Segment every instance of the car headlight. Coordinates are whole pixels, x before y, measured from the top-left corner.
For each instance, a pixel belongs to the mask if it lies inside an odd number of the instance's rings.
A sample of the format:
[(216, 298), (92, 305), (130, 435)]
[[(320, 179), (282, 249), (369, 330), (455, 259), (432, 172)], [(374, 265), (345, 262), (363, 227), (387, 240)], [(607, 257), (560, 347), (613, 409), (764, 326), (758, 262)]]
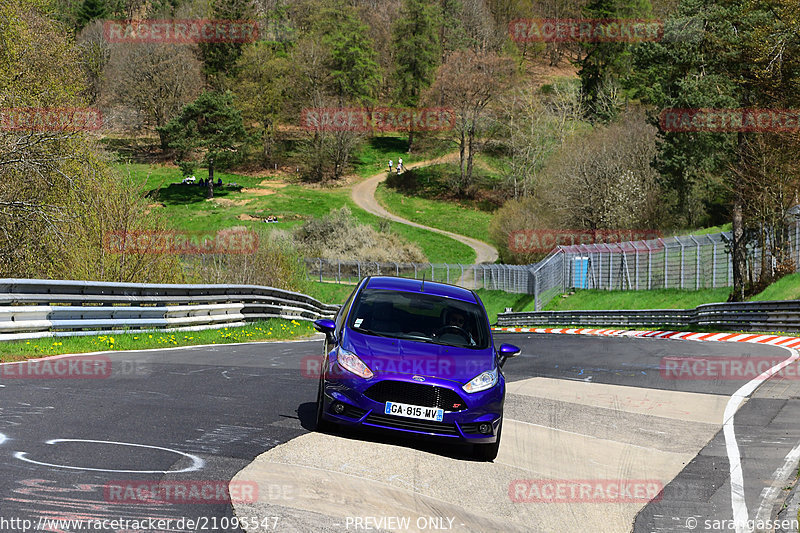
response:
[(373, 373), (365, 363), (353, 353), (339, 347), (337, 361), (338, 359), (339, 364), (347, 370), (365, 379), (369, 379), (373, 377)]
[(498, 381), (498, 369), (496, 368), (493, 370), (485, 372), (476, 377), (462, 387), (467, 393), (473, 393), (486, 390), (496, 385)]

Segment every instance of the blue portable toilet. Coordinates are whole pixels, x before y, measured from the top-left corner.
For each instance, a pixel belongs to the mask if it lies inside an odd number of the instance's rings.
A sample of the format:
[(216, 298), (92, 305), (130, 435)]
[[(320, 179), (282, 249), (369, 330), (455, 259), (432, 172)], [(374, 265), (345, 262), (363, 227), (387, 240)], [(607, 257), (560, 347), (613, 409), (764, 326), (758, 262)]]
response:
[(588, 277), (589, 257), (574, 257), (573, 280), (573, 288), (588, 289)]

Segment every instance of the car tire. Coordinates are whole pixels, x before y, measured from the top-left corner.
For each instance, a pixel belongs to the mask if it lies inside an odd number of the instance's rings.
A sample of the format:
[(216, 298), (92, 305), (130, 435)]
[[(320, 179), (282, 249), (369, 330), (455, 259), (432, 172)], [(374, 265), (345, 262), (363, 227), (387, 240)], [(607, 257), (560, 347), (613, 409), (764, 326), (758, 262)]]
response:
[(480, 461), (491, 462), (496, 458), (498, 454), (501, 437), (502, 425), (502, 420), (498, 429), (496, 441), (490, 444), (475, 444), (473, 453), (475, 458)]
[(315, 430), (318, 432), (328, 433), (334, 429), (334, 424), (328, 421), (323, 418), (324, 403), (323, 392), (323, 378), (320, 376), (316, 406), (316, 421)]

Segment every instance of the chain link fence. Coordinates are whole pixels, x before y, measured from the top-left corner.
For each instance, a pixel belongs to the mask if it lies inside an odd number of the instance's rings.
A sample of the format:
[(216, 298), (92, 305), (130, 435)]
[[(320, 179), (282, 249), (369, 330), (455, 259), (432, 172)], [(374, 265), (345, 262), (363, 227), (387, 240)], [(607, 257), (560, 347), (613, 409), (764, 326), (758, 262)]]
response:
[[(535, 309), (539, 312), (551, 299), (571, 289), (630, 290), (663, 289), (680, 289), (693, 290), (733, 286), (733, 270), (731, 248), (732, 236), (730, 232), (696, 236), (691, 235), (607, 244), (559, 246), (538, 263), (527, 265), (475, 264), (387, 263), (348, 261), (333, 261), (315, 258), (306, 259), (307, 278), (323, 281), (354, 284), (367, 275), (389, 275), (445, 282), (471, 289), (485, 289), (534, 295)], [(769, 255), (762, 257), (762, 248), (751, 243), (747, 248), (748, 278), (758, 279), (763, 264), (775, 269), (776, 259)], [(795, 271), (800, 263), (800, 223), (795, 222), (788, 226), (784, 236)]]
[[(556, 295), (572, 288), (610, 290), (678, 289), (694, 290), (733, 286), (733, 267), (731, 250), (732, 236), (730, 232), (696, 236), (692, 235), (608, 244), (560, 246), (533, 268), (536, 311), (540, 310)], [(754, 244), (755, 240), (751, 238), (746, 249), (748, 279), (758, 279), (763, 265), (775, 269), (777, 259), (768, 253), (768, 242), (764, 243), (767, 255), (763, 255), (762, 248)], [(800, 263), (800, 225), (793, 223), (787, 227), (784, 239), (795, 270)]]
[(463, 264), (377, 262), (329, 260), (317, 258), (305, 258), (307, 278), (318, 281), (355, 284), (364, 277), (372, 275), (386, 275), (428, 280), (453, 284), (473, 290), (481, 289), (496, 290), (514, 293), (532, 294), (533, 290), (531, 271), (531, 265)]

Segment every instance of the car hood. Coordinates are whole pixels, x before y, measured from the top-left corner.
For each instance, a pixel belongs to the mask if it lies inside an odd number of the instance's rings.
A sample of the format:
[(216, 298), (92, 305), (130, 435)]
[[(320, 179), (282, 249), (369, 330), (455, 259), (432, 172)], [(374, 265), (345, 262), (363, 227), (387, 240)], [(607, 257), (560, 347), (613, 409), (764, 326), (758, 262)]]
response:
[(379, 377), (385, 377), (402, 375), (408, 377), (416, 375), (450, 380), (465, 384), (478, 375), (495, 367), (493, 350), (491, 346), (482, 350), (476, 350), (415, 341), (368, 335), (350, 331), (343, 343), (345, 349), (354, 353)]

